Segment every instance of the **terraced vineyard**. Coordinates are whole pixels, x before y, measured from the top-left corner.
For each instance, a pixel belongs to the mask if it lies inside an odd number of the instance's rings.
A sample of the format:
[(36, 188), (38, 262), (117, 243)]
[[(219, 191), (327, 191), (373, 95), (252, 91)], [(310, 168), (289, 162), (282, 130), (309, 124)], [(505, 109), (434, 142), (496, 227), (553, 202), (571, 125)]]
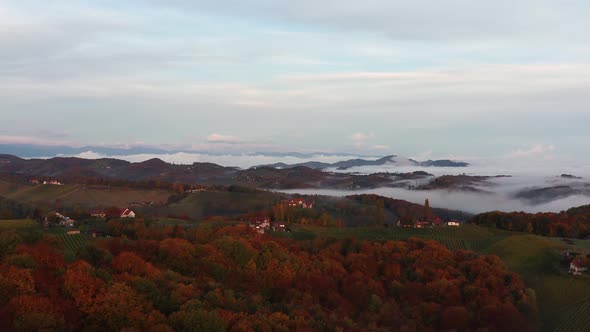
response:
[(371, 226), (365, 226), (350, 228), (327, 228), (323, 227), (298, 225), (294, 228), (294, 232), (309, 232), (321, 237), (347, 238), (352, 237), (359, 239), (363, 239), (379, 241), (394, 240), (404, 240), (412, 237), (416, 237), (440, 242), (452, 250), (468, 249), (469, 250), (480, 251), (490, 247), (496, 242), (503, 239), (509, 235), (509, 233), (472, 225), (464, 225), (460, 227), (448, 227), (426, 228), (421, 229), (401, 227), (393, 227), (387, 228)]
[(561, 323), (555, 330), (555, 332), (585, 331), (590, 331), (590, 297), (585, 300), (580, 302), (573, 305), (563, 314), (561, 320), (560, 318)]
[(73, 258), (79, 248), (83, 246), (88, 240), (88, 236), (81, 234), (68, 234), (64, 233), (59, 235), (60, 239), (64, 242), (64, 253), (67, 258)]

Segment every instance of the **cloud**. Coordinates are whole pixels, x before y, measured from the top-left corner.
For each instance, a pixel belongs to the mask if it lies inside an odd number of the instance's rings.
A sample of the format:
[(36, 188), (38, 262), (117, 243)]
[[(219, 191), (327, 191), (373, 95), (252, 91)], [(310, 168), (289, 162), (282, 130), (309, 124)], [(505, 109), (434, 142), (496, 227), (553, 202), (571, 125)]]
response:
[(243, 140), (235, 136), (218, 134), (217, 133), (213, 133), (208, 136), (207, 135), (206, 141), (209, 143), (218, 143), (237, 144), (243, 142)]
[(374, 134), (370, 133), (357, 132), (350, 136), (353, 141), (363, 141), (363, 142), (369, 139), (374, 137)]
[[(431, 149), (424, 151), (423, 152), (413, 156), (411, 158), (415, 160), (425, 160), (432, 159), (433, 154), (433, 150)], [(461, 160), (463, 159), (458, 159)]]
[(372, 133), (368, 133), (358, 132), (351, 135), (350, 138), (352, 140), (355, 147), (360, 148), (364, 147), (370, 139), (372, 139), (376, 136)]
[[(44, 135), (39, 136), (30, 136), (8, 135), (0, 135), (0, 144), (31, 144), (45, 146), (53, 146), (70, 145), (74, 142), (67, 140), (62, 140), (58, 139), (50, 138)], [(60, 137), (65, 137), (63, 136), (57, 136)]]
[[(154, 145), (166, 142), (221, 150), (242, 148), (266, 135), (278, 146), (307, 150), (344, 151), (353, 148), (370, 149), (396, 141), (394, 153), (409, 155), (432, 148), (435, 154), (467, 154), (481, 151), (485, 143), (489, 154), (505, 153), (516, 142), (541, 142), (548, 132), (554, 133), (554, 144), (565, 150), (583, 150), (590, 137), (584, 125), (590, 120), (586, 105), (590, 82), (590, 49), (584, 32), (590, 30), (590, 22), (585, 18), (589, 4), (579, 0), (563, 3), (546, 0), (476, 2), (464, 0), (450, 0), (441, 7), (424, 0), (414, 2), (377, 0), (336, 2), (331, 1), (143, 0), (120, 5), (114, 1), (27, 0), (0, 3), (0, 99), (2, 103), (2, 135), (27, 136), (20, 128), (31, 126), (31, 119), (50, 128), (67, 128), (69, 137), (48, 136), (53, 140), (83, 142), (131, 142), (141, 140)], [(213, 133), (227, 137), (201, 142), (184, 138), (194, 132)], [(373, 133), (377, 137), (350, 141), (350, 132)], [(501, 128), (499, 134), (488, 128)], [(253, 149), (266, 144), (251, 144)]]
[[(563, 36), (570, 39), (574, 36), (580, 39), (584, 36), (580, 32), (589, 27), (583, 11), (589, 6), (585, 1), (576, 0), (564, 5), (548, 0), (525, 0), (515, 3), (509, 0), (501, 0), (490, 2), (477, 2), (466, 0), (446, 0), (444, 6), (434, 6), (430, 0), (419, 0), (410, 2), (401, 0), (375, 0), (342, 2), (305, 0), (294, 1), (286, 0), (253, 0), (249, 1), (231, 0), (220, 1), (202, 0), (152, 0), (151, 3), (178, 10), (207, 11), (222, 15), (229, 15), (251, 20), (262, 20), (331, 29), (378, 33), (383, 34), (394, 40), (423, 40), (446, 41), (491, 39), (529, 39), (540, 36)], [(562, 22), (569, 22), (568, 26), (563, 26)]]
[(179, 152), (172, 153), (148, 154), (116, 155), (112, 156), (91, 151), (86, 151), (81, 153), (68, 156), (91, 159), (112, 158), (134, 162), (142, 162), (154, 158), (158, 158), (170, 163), (181, 164), (191, 164), (195, 162), (210, 162), (225, 166), (234, 166), (244, 168), (281, 162), (291, 164), (295, 164), (310, 161), (318, 161), (328, 163), (332, 163), (362, 156), (341, 155), (325, 155), (320, 153), (311, 155), (309, 157), (287, 156), (275, 156), (259, 154), (213, 154), (201, 153)]
[(547, 145), (538, 143), (540, 144), (533, 144), (526, 148), (522, 149), (518, 149), (512, 152), (507, 156), (510, 158), (539, 158), (550, 159), (554, 157), (554, 152), (556, 151), (556, 147), (551, 144)]

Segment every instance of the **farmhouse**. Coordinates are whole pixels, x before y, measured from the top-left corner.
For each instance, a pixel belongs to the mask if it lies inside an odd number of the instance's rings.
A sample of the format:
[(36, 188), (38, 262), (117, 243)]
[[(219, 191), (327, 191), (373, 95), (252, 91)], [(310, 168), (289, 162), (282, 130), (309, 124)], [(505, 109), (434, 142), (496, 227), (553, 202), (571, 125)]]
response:
[(451, 226), (456, 227), (460, 226), (460, 222), (456, 220), (451, 220), (446, 223), (447, 226)]
[(432, 222), (434, 226), (439, 227), (444, 225), (444, 221), (440, 218), (438, 217), (434, 217), (436, 218), (432, 219)]
[(55, 212), (55, 215), (60, 226), (69, 227), (74, 227), (75, 225), (75, 220), (61, 214), (57, 212)]
[(432, 227), (433, 224), (431, 222), (427, 221), (417, 221), (415, 225), (415, 228), (427, 228)]
[(270, 229), (270, 218), (266, 217), (257, 217), (259, 218), (254, 218), (250, 220), (249, 225), (249, 227), (257, 231), (258, 233), (263, 234), (268, 230)]
[(301, 207), (305, 209), (309, 209), (313, 208), (314, 204), (313, 202), (306, 201), (305, 199), (299, 198), (294, 198), (296, 199), (292, 199), (284, 201), (284, 204), (289, 207)]
[(106, 216), (106, 212), (105, 214), (104, 210), (98, 209), (94, 210), (90, 210), (89, 213), (91, 217), (101, 218), (105, 218)]
[(136, 217), (135, 213), (131, 210), (127, 208), (123, 208), (125, 209), (119, 209), (120, 214), (120, 218), (134, 218)]
[(48, 181), (46, 180), (42, 182), (44, 183), (42, 184), (47, 185), (61, 185), (59, 186), (63, 185), (62, 183), (56, 180), (50, 180)]
[(151, 206), (155, 203), (152, 201), (142, 201), (140, 202), (130, 202), (129, 205), (131, 207)]
[(279, 222), (272, 222), (270, 227), (272, 231), (277, 232), (287, 232), (288, 230), (287, 226), (285, 223)]
[(588, 267), (583, 265), (582, 261), (578, 259), (575, 259), (570, 262), (570, 266), (569, 273), (573, 274), (574, 275), (580, 275), (588, 271)]

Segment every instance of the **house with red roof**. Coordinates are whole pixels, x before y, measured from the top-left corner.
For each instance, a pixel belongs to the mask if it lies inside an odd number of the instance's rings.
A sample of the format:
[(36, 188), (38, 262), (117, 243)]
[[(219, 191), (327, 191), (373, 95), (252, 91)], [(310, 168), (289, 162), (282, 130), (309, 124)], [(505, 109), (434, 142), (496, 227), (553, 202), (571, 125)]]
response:
[(433, 223), (429, 221), (417, 221), (415, 225), (415, 228), (428, 228), (433, 226)]
[(124, 209), (119, 209), (120, 213), (120, 218), (134, 218), (136, 217), (135, 213), (131, 210), (127, 208), (122, 208)]
[(578, 259), (575, 259), (570, 262), (570, 266), (569, 273), (573, 274), (574, 275), (580, 275), (588, 271), (588, 267), (583, 264), (582, 260)]

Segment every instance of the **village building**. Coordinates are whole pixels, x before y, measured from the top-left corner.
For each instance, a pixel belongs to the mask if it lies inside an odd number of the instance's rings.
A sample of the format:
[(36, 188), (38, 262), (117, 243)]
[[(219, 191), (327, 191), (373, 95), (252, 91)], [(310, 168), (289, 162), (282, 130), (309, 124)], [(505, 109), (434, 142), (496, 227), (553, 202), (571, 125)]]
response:
[(96, 210), (91, 210), (90, 209), (89, 214), (91, 217), (100, 218), (105, 218), (106, 216), (106, 212), (105, 214), (104, 210), (98, 209), (94, 209)]
[(40, 184), (40, 181), (37, 179), (31, 179), (29, 182), (34, 185), (36, 185)]
[(55, 216), (57, 217), (58, 223), (60, 226), (67, 227), (74, 227), (75, 225), (75, 220), (61, 214), (57, 212), (55, 212)]
[(270, 227), (272, 231), (277, 232), (287, 232), (289, 231), (286, 223), (280, 222), (272, 222)]
[(305, 209), (309, 209), (313, 208), (314, 204), (314, 203), (301, 198), (295, 198), (288, 200), (284, 201), (284, 204), (289, 207), (300, 207)]
[(63, 185), (60, 181), (54, 180), (50, 180), (48, 181), (46, 180), (42, 182), (44, 183), (42, 184), (47, 185), (59, 185), (59, 186)]
[(249, 223), (249, 227), (253, 229), (259, 233), (262, 234), (269, 230), (271, 225), (270, 218), (266, 217), (258, 217), (260, 218), (255, 218), (251, 219)]
[(129, 206), (132, 207), (151, 206), (155, 203), (152, 201), (142, 201), (140, 202), (133, 202), (129, 203)]
[(570, 273), (574, 275), (580, 275), (588, 271), (588, 267), (584, 265), (580, 259), (575, 259), (570, 262), (569, 274)]
[(443, 220), (441, 218), (437, 217), (436, 217), (432, 219), (432, 224), (437, 227), (443, 226), (445, 224)]
[(191, 193), (204, 192), (208, 190), (204, 187), (200, 187), (198, 188), (187, 190), (188, 193)]
[(126, 208), (118, 210), (120, 211), (120, 218), (134, 218), (136, 217), (135, 213), (131, 210), (127, 208)]
[(446, 223), (447, 226), (458, 227), (461, 225), (459, 221), (455, 220), (451, 220)]
[(415, 225), (415, 228), (429, 228), (433, 226), (432, 222), (428, 221), (417, 221)]

